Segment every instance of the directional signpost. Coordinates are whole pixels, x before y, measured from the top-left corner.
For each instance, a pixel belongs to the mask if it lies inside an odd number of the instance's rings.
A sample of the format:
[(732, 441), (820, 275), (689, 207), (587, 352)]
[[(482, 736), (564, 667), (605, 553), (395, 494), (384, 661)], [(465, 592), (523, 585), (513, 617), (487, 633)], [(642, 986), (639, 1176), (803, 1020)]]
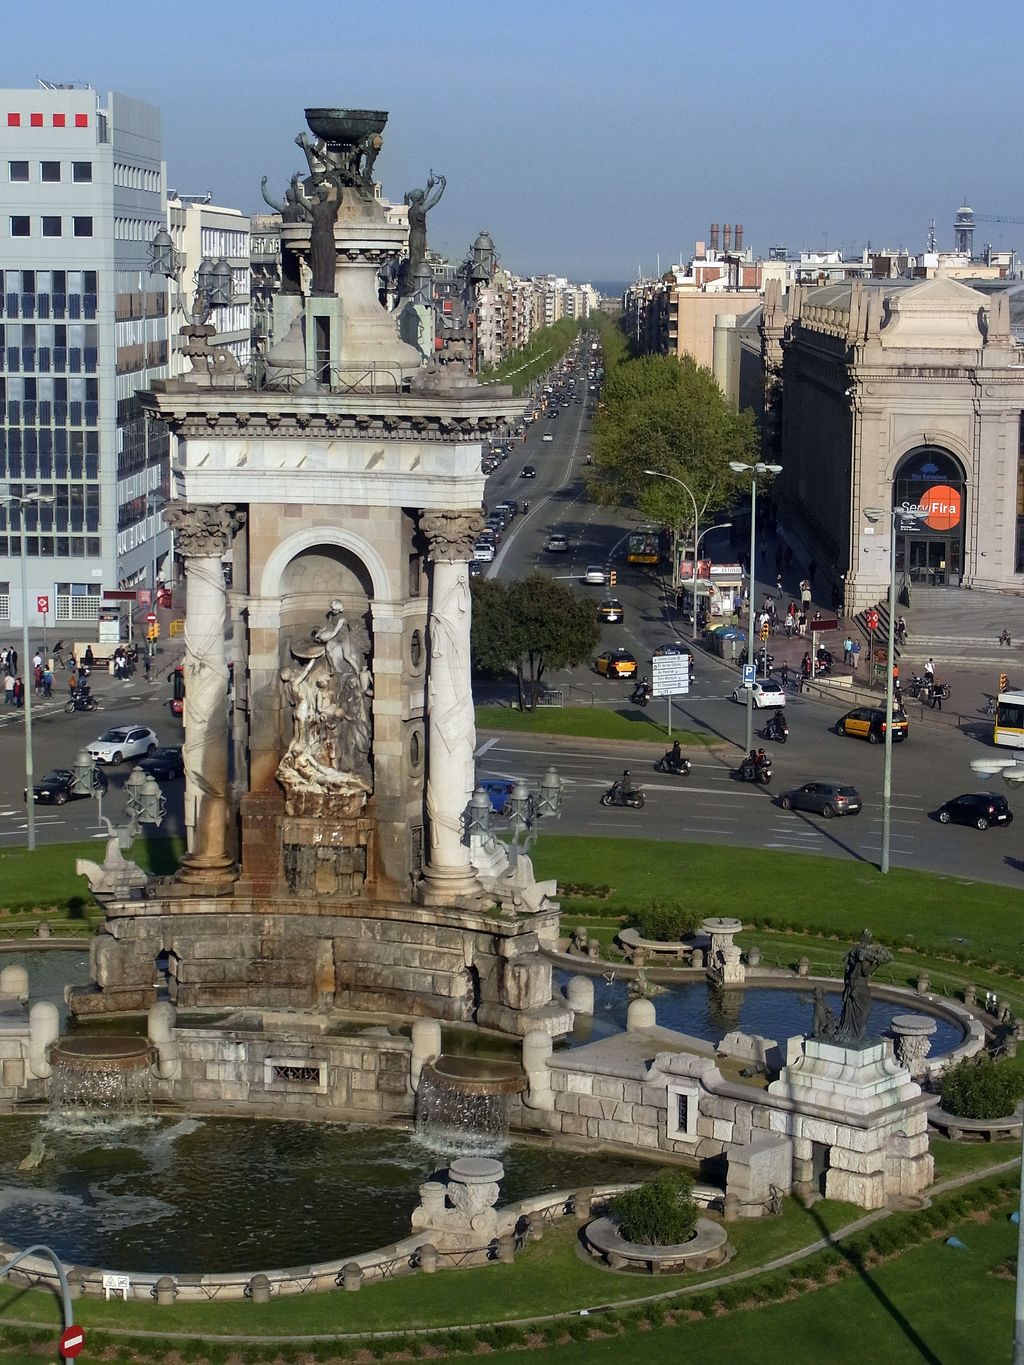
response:
[(668, 700), (668, 733), (672, 734), (672, 696), (689, 693), (690, 671), (689, 653), (657, 655), (652, 660), (652, 697), (665, 696)]

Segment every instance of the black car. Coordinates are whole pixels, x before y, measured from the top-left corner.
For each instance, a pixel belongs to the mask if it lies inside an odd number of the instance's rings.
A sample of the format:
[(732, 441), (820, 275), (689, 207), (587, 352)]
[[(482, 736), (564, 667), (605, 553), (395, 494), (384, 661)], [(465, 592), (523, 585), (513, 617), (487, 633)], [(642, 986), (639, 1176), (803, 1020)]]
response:
[(525, 464), (522, 469), (519, 477), (524, 478), (536, 478), (536, 468), (531, 464)]
[(468, 572), (470, 578), (476, 578), (481, 576), (483, 571), (483, 565), (481, 561), (477, 559), (471, 559), (468, 564)]
[(953, 822), (972, 825), (982, 831), (995, 824), (1009, 825), (1014, 819), (1006, 798), (999, 794), (983, 792), (963, 794), (943, 804), (936, 813), (939, 821), (944, 824)]
[(138, 765), (141, 770), (158, 781), (171, 781), (182, 777), (184, 772), (181, 746), (165, 746), (158, 749)]
[[(62, 769), (55, 769), (46, 773), (33, 787), (34, 802), (64, 805), (68, 800), (86, 796), (86, 792), (75, 789), (75, 775), (72, 770)], [(94, 766), (93, 771), (93, 787), (96, 792), (107, 793), (108, 781), (102, 770)], [(25, 793), (27, 800), (27, 789)]]

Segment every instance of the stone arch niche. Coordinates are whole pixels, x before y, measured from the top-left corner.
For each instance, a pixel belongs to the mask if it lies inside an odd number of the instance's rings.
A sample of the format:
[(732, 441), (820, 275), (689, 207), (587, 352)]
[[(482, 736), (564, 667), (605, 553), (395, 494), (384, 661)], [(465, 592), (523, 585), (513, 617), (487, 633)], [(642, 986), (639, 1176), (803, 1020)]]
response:
[(923, 443), (912, 448), (899, 459), (893, 476), (893, 506), (901, 515), (896, 538), (896, 581), (911, 587), (936, 587), (959, 586), (963, 580), (968, 506), (968, 482), (965, 468), (955, 454), (942, 445)]

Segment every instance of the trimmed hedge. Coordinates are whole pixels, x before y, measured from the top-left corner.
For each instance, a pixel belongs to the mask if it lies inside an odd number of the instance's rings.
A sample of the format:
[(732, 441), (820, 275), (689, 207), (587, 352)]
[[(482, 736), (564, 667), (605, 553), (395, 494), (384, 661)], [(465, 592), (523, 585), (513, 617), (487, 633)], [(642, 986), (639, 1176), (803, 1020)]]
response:
[(995, 1062), (983, 1054), (978, 1058), (965, 1058), (944, 1073), (941, 1080), (941, 1095), (942, 1107), (947, 1113), (960, 1117), (984, 1120), (1003, 1118), (1013, 1114), (1024, 1094), (1024, 1073), (1005, 1062)]
[(695, 1232), (699, 1211), (693, 1196), (694, 1178), (689, 1171), (680, 1169), (662, 1172), (652, 1179), (618, 1196), (611, 1202), (611, 1212), (618, 1222), (620, 1232), (626, 1240), (637, 1244), (657, 1246), (674, 1245), (687, 1241)]

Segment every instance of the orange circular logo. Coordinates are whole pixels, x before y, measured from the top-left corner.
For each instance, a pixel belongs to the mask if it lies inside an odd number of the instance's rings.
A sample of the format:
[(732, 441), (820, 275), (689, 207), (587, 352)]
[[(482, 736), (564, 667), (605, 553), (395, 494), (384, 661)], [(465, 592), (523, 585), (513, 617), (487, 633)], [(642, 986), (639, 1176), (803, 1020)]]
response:
[(958, 525), (961, 515), (961, 494), (958, 490), (948, 485), (935, 485), (928, 489), (920, 500), (925, 524), (931, 528), (940, 531), (949, 530)]

